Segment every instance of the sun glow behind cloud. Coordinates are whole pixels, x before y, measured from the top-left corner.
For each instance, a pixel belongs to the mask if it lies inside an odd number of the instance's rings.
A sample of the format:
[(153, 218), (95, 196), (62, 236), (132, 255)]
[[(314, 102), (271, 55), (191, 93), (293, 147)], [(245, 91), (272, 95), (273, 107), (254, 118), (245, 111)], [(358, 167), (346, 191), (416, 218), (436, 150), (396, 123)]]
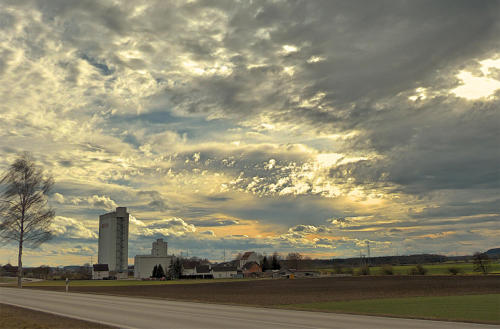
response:
[[(462, 81), (462, 85), (452, 90), (455, 95), (471, 100), (490, 97), (494, 95), (496, 91), (500, 89), (500, 80), (497, 78), (489, 78), (490, 70), (495, 69), (500, 70), (500, 59), (487, 59), (480, 62), (480, 70), (482, 74), (479, 76), (467, 71), (461, 71), (456, 77)], [(500, 77), (498, 73), (496, 77)]]

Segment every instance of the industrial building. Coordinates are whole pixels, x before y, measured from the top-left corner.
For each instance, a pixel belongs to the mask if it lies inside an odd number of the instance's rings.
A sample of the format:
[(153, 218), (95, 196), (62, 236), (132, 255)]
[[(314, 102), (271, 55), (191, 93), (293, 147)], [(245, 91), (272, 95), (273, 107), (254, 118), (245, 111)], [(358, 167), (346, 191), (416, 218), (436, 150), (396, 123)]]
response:
[(168, 256), (168, 242), (163, 241), (163, 239), (157, 239), (152, 245), (151, 255), (139, 255), (135, 256), (134, 263), (134, 277), (137, 279), (143, 279), (150, 278), (152, 275), (154, 267), (158, 265), (161, 265), (165, 272), (167, 271), (173, 261), (174, 257), (172, 256)]
[(109, 275), (117, 278), (118, 279), (124, 279), (128, 278), (128, 243), (129, 221), (129, 214), (126, 207), (117, 207), (116, 211), (104, 214), (99, 217), (99, 234), (98, 257), (98, 264), (107, 264), (109, 271)]

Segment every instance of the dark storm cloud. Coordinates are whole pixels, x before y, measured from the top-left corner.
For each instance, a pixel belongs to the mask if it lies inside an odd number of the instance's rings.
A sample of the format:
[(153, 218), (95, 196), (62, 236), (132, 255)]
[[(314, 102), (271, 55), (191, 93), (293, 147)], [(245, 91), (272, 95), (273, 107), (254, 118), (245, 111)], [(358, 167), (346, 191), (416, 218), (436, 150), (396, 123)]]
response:
[(478, 202), (455, 202), (446, 204), (436, 207), (430, 207), (424, 208), (422, 212), (416, 213), (409, 213), (414, 218), (434, 218), (470, 216), (474, 215), (495, 214), (500, 214), (500, 199), (495, 199), (497, 200)]
[[(286, 114), (288, 110), (301, 112), (299, 106), (291, 100), (292, 96), (311, 97), (320, 91), (327, 93), (321, 104), (328, 109), (364, 99), (379, 99), (415, 87), (429, 79), (435, 80), (436, 70), (442, 70), (467, 61), (472, 57), (493, 51), (498, 48), (499, 42), (495, 35), (498, 31), (497, 15), (499, 3), (490, 1), (480, 3), (462, 2), (385, 2), (369, 3), (357, 1), (351, 2), (326, 1), (322, 2), (287, 2), (278, 4), (263, 2), (245, 3), (229, 12), (228, 30), (222, 43), (217, 45), (238, 54), (233, 61), (234, 66), (233, 73), (228, 77), (201, 77), (194, 80), (190, 86), (170, 88), (166, 91), (170, 100), (183, 111), (208, 113), (221, 111), (229, 115), (246, 115), (270, 109)], [(299, 51), (284, 56), (279, 54), (283, 45), (295, 45)], [(205, 58), (209, 52), (192, 46), (187, 52)], [(283, 76), (283, 66), (292, 66), (296, 68), (293, 78)], [(325, 112), (313, 110), (306, 116), (313, 122), (316, 116), (323, 116)], [(306, 63), (313, 56), (324, 57), (322, 62)], [(342, 111), (332, 118), (353, 115)], [(246, 66), (257, 62), (261, 63), (259, 67), (250, 68)], [(259, 31), (264, 31), (268, 34), (266, 38), (259, 37)], [(188, 36), (181, 34), (180, 39)], [(463, 24), (464, 18), (469, 23)]]
[(364, 185), (392, 183), (398, 185), (397, 189), (409, 193), (420, 194), (439, 189), (470, 189), (485, 188), (496, 189), (500, 188), (500, 169), (497, 164), (500, 160), (500, 152), (498, 145), (500, 134), (496, 126), (500, 122), (499, 101), (473, 104), (463, 101), (456, 100), (445, 104), (434, 101), (420, 108), (396, 107), (385, 108), (385, 116), (381, 114), (373, 115), (367, 114), (364, 121), (357, 124), (365, 128), (365, 133), (352, 145), (376, 150), (380, 154), (384, 155), (383, 159), (368, 160), (347, 164), (331, 169), (330, 176), (339, 179), (354, 178), (357, 184)]
[(423, 227), (427, 227), (431, 229), (431, 232), (435, 232), (437, 227), (445, 227), (462, 226), (484, 224), (494, 223), (500, 221), (500, 215), (495, 216), (483, 216), (464, 218), (459, 220), (455, 219), (451, 219), (435, 220), (430, 219), (422, 220), (423, 219), (415, 220), (410, 220), (401, 222), (391, 223), (372, 224), (372, 223), (364, 225), (353, 225), (349, 226), (344, 230), (355, 231), (370, 229), (402, 228)]

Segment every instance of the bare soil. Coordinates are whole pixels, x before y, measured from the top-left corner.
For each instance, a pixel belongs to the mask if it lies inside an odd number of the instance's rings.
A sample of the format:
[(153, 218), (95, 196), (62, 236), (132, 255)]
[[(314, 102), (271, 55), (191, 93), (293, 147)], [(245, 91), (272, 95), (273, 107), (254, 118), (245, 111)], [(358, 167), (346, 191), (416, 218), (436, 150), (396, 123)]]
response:
[(0, 328), (11, 329), (65, 329), (69, 328), (84, 329), (112, 329), (115, 327), (112, 327), (95, 323), (78, 320), (51, 314), (18, 307), (6, 304), (0, 304)]
[[(120, 286), (94, 287), (90, 286), (72, 287), (70, 292), (95, 293), (139, 297), (167, 298), (165, 299), (221, 303), (255, 305), (274, 305), (316, 302), (357, 300), (361, 299), (424, 296), (440, 296), (500, 293), (500, 276), (369, 276), (365, 277), (336, 277), (305, 279), (275, 279), (250, 281), (171, 285), (139, 286)], [(33, 289), (64, 291), (64, 287), (33, 287)]]

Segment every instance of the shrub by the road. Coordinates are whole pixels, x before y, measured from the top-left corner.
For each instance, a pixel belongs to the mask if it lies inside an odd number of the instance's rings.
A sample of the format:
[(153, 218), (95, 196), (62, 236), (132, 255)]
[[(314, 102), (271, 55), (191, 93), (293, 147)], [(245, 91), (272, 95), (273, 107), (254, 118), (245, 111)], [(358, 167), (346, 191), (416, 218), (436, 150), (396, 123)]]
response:
[(358, 271), (358, 275), (370, 275), (370, 270), (369, 266), (365, 265), (361, 267), (360, 267)]
[(412, 275), (425, 275), (428, 271), (427, 269), (420, 264), (417, 265), (409, 270), (409, 274)]
[(393, 267), (390, 265), (384, 265), (382, 268), (382, 273), (385, 275), (393, 275), (394, 273)]

